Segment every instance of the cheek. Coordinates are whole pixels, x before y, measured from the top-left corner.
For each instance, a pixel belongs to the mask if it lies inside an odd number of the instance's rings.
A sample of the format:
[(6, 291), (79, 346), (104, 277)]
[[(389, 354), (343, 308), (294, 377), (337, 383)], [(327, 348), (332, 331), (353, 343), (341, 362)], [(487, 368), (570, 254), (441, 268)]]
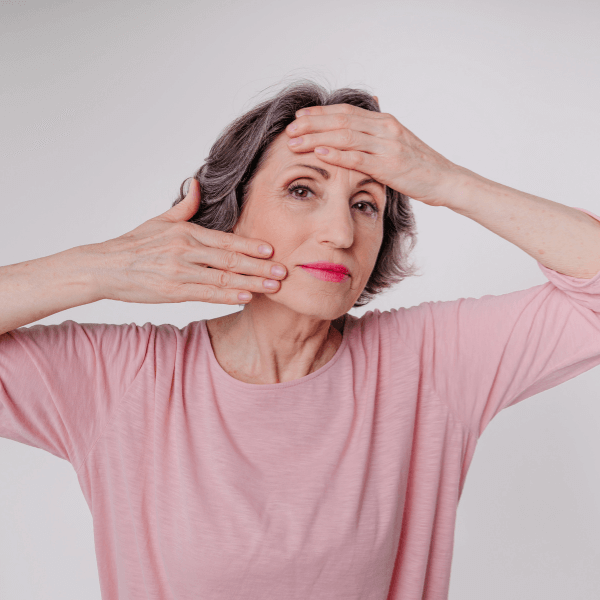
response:
[(368, 276), (370, 276), (375, 266), (379, 253), (381, 246), (381, 240), (379, 237), (376, 239), (372, 239), (365, 250), (364, 255), (364, 264), (368, 272)]
[(252, 230), (256, 236), (268, 236), (269, 240), (284, 246), (292, 244), (295, 239), (300, 236), (302, 228), (302, 221), (298, 215), (294, 215), (284, 209), (280, 203), (275, 202), (259, 214), (257, 213), (252, 220)]
[(375, 261), (379, 253), (382, 244), (383, 238), (383, 232), (379, 226), (377, 229), (366, 233), (364, 237), (364, 252), (370, 257), (372, 261)]

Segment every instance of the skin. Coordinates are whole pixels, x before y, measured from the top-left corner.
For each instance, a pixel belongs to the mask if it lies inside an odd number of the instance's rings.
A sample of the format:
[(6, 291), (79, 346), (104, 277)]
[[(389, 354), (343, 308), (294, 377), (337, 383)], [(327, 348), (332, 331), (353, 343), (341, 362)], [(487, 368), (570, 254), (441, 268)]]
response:
[[(240, 380), (253, 383), (278, 383), (300, 378), (318, 369), (332, 358), (341, 342), (341, 317), (350, 309), (364, 288), (373, 269), (382, 240), (385, 185), (430, 206), (442, 206), (457, 177), (466, 171), (429, 147), (389, 114), (371, 111), (345, 104), (311, 107), (296, 112), (296, 118), (274, 142), (268, 160), (256, 178), (248, 202), (234, 230), (237, 235), (268, 241), (274, 248), (272, 260), (286, 266), (288, 274), (275, 294), (256, 294), (240, 313), (207, 322), (216, 357), (225, 371)], [(323, 282), (310, 276), (298, 265), (318, 260), (342, 263), (350, 269), (351, 279), (342, 283)], [(301, 176), (313, 178), (309, 183), (314, 194), (306, 192), (307, 200), (301, 200), (285, 191), (287, 186)], [(380, 208), (376, 218), (359, 211), (370, 209), (354, 207), (359, 199), (372, 200)], [(286, 171), (290, 166), (299, 163), (325, 168), (331, 175), (327, 180), (307, 167)], [(369, 175), (375, 181), (359, 189), (358, 182)]]
[[(279, 383), (301, 378), (320, 368), (332, 358), (342, 341), (343, 317), (359, 297), (373, 270), (383, 237), (383, 215), (385, 204), (385, 186), (377, 181), (359, 184), (368, 175), (356, 170), (325, 164), (312, 152), (294, 152), (288, 145), (289, 137), (284, 131), (271, 145), (267, 159), (253, 181), (248, 200), (233, 231), (237, 235), (267, 241), (274, 249), (271, 260), (286, 266), (288, 274), (276, 292), (255, 295), (241, 312), (206, 321), (216, 358), (222, 368), (236, 379), (255, 384)], [(345, 264), (351, 276), (341, 283), (322, 281), (312, 276), (299, 265), (317, 261)], [(329, 172), (329, 179), (312, 169), (301, 164), (324, 168)], [(305, 184), (311, 191), (303, 189), (288, 191), (290, 184)], [(366, 202), (374, 203), (379, 212), (374, 211)]]
[[(241, 313), (207, 322), (218, 362), (234, 377), (252, 383), (275, 383), (297, 379), (317, 370), (331, 359), (341, 344), (342, 318), (358, 297), (374, 265), (383, 230), (381, 220), (364, 217), (361, 199), (384, 202), (383, 185), (425, 204), (449, 209), (468, 217), (522, 249), (546, 267), (576, 278), (592, 279), (598, 272), (598, 221), (579, 210), (504, 186), (456, 165), (425, 144), (390, 114), (369, 111), (346, 104), (302, 108), (277, 140), (264, 170), (257, 175), (250, 199), (235, 229), (237, 236), (188, 223), (200, 206), (200, 187), (195, 179), (183, 201), (128, 233), (103, 243), (80, 246), (46, 257), (0, 267), (0, 335), (66, 309), (105, 299), (147, 303), (198, 301), (233, 305), (242, 301), (239, 292), (252, 292), (253, 298)], [(297, 267), (303, 263), (322, 259), (341, 262), (351, 270), (351, 279), (343, 284), (319, 281)], [(307, 166), (284, 182), (287, 167), (296, 161), (327, 169), (331, 177), (324, 179)], [(286, 182), (307, 176), (312, 192), (285, 193)], [(281, 288), (265, 293), (265, 279), (283, 279)], [(276, 248), (271, 259), (258, 249), (266, 241)], [(366, 174), (376, 181), (363, 189), (357, 183)], [(271, 271), (276, 265), (289, 269), (289, 276)]]
[[(324, 365), (333, 357), (341, 341), (339, 316), (345, 314), (359, 296), (373, 268), (384, 231), (381, 218), (372, 220), (353, 208), (357, 200), (372, 196), (380, 205), (379, 215), (383, 214), (384, 185), (429, 206), (450, 208), (475, 220), (518, 246), (544, 264), (546, 253), (558, 257), (547, 268), (569, 261), (567, 273), (588, 278), (587, 272), (597, 273), (596, 262), (587, 271), (580, 265), (581, 257), (567, 258), (574, 254), (572, 240), (584, 236), (594, 262), (597, 258), (597, 223), (583, 231), (581, 222), (589, 219), (576, 210), (502, 186), (453, 163), (427, 145), (391, 115), (341, 104), (301, 109), (276, 142), (273, 153), (263, 172), (258, 175), (247, 211), (242, 215), (234, 233), (270, 242), (276, 251), (272, 259), (285, 265), (290, 275), (281, 282), (281, 289), (273, 295), (259, 294), (237, 315), (208, 322), (217, 358), (225, 370), (238, 379), (254, 383), (276, 383), (303, 377)], [(285, 167), (300, 162), (327, 169), (332, 174), (328, 181), (311, 173), (314, 194), (306, 204), (292, 199), (282, 191), (300, 172), (287, 179)], [(353, 274), (349, 282), (340, 284), (319, 281), (304, 273), (298, 265), (315, 259), (344, 263)], [(377, 181), (357, 197), (357, 182), (366, 175)], [(556, 223), (559, 219), (563, 232), (557, 232)]]

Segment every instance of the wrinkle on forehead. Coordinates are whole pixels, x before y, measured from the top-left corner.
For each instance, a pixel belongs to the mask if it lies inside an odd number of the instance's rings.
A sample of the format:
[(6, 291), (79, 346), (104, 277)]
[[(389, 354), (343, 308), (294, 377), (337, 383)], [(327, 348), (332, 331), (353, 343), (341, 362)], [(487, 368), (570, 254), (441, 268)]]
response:
[[(325, 180), (329, 180), (331, 176), (329, 172), (323, 168), (312, 165), (306, 164), (295, 163), (287, 168), (290, 169), (298, 166), (313, 169), (318, 172)], [(385, 186), (373, 178), (369, 176), (368, 176), (357, 183), (357, 187), (370, 183), (374, 183), (381, 187), (385, 191)]]
[[(358, 187), (371, 183), (375, 184), (380, 188), (383, 195), (383, 201), (386, 197), (386, 186), (364, 173), (343, 167), (327, 164), (328, 170), (322, 166), (324, 163), (314, 156), (314, 152), (308, 152), (299, 154), (291, 150), (287, 144), (289, 138), (285, 132), (282, 132), (271, 144), (268, 149), (268, 156), (264, 163), (263, 168), (274, 169), (276, 177), (285, 171), (289, 170), (294, 167), (307, 167), (319, 172), (326, 181), (332, 177), (332, 171), (334, 180), (339, 176), (345, 177), (349, 180), (361, 176), (363, 177), (355, 184)], [(309, 164), (314, 161), (321, 164)]]

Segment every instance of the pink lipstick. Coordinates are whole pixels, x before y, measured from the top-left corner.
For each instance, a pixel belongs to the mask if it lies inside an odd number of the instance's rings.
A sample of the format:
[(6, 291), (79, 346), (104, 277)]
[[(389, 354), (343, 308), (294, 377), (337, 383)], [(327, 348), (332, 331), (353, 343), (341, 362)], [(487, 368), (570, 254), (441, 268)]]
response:
[(316, 262), (303, 265), (300, 266), (307, 271), (311, 275), (322, 280), (332, 282), (341, 282), (345, 280), (349, 277), (349, 271), (344, 265), (324, 262)]

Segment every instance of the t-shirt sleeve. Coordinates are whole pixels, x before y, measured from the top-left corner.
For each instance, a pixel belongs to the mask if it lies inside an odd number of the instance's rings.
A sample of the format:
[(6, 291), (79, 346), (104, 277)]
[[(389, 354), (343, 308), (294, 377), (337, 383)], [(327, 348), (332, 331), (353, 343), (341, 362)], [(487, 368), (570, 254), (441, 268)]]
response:
[(81, 324), (71, 321), (66, 321), (59, 325), (37, 325), (19, 328), (0, 336), (0, 436), (43, 449), (72, 463), (77, 470), (96, 438), (142, 367), (155, 327), (148, 323), (142, 327), (135, 325)]
[[(422, 385), (429, 387), (470, 430), (480, 436), (489, 423), (501, 410), (573, 378), (600, 364), (600, 272), (591, 279), (569, 277), (537, 263), (549, 282), (531, 288), (498, 296), (487, 295), (478, 299), (462, 298), (454, 301), (426, 302), (414, 307), (390, 311), (387, 318), (395, 321), (400, 338), (420, 355)], [(584, 209), (579, 209), (593, 217), (600, 221), (600, 217)]]

